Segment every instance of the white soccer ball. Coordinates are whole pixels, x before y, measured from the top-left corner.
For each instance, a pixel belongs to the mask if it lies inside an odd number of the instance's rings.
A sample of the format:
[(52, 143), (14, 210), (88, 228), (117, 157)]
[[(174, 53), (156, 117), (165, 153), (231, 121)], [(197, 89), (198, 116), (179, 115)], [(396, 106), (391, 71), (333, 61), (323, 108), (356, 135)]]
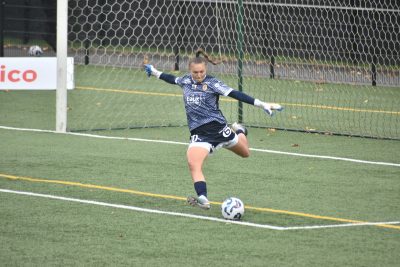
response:
[(32, 46), (31, 46), (28, 51), (28, 55), (31, 56), (41, 56), (43, 53), (43, 51), (41, 47), (36, 45)]
[(221, 207), (221, 211), (224, 218), (230, 220), (239, 220), (243, 217), (244, 213), (244, 206), (243, 202), (239, 199), (234, 197), (229, 197), (222, 203)]

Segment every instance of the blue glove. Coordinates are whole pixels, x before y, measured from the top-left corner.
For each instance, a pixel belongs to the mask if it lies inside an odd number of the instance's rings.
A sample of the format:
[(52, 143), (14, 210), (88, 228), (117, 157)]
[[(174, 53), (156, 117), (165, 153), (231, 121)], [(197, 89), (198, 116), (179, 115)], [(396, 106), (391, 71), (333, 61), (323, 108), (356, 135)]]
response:
[(145, 65), (145, 71), (148, 77), (152, 76), (152, 75), (157, 77), (158, 79), (162, 73), (162, 72), (159, 71), (152, 66), (154, 65), (146, 64)]
[(146, 64), (145, 67), (145, 71), (147, 76), (150, 77), (152, 74), (152, 70), (153, 66), (149, 64)]

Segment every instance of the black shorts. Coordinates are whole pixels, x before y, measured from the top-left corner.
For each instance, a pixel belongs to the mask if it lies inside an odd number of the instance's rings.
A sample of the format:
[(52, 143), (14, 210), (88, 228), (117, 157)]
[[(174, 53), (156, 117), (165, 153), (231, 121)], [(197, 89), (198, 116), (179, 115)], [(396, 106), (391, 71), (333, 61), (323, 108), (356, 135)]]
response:
[(238, 140), (238, 136), (232, 130), (228, 125), (213, 121), (213, 122), (208, 123), (197, 128), (191, 131), (190, 142), (189, 148), (195, 146), (203, 147), (207, 149), (211, 152), (221, 147), (229, 148), (237, 144)]

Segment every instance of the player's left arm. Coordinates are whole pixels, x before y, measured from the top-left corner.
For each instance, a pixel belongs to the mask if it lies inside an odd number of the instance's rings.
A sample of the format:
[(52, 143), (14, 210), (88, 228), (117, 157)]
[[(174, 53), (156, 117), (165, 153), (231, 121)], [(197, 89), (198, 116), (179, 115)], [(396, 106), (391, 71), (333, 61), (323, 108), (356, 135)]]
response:
[(282, 111), (283, 107), (280, 105), (276, 103), (270, 103), (264, 102), (258, 99), (256, 99), (240, 91), (234, 90), (233, 90), (227, 95), (239, 101), (252, 105), (262, 108), (267, 114), (271, 116), (273, 115), (273, 111)]

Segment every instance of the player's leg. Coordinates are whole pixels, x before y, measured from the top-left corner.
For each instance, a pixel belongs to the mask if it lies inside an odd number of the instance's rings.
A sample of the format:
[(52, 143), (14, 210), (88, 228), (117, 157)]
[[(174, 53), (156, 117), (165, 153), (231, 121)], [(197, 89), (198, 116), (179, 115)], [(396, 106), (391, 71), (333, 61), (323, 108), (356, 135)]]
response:
[(236, 154), (242, 157), (248, 157), (250, 156), (250, 152), (247, 137), (247, 129), (242, 125), (237, 123), (233, 123), (235, 124), (232, 124), (232, 129), (234, 130), (238, 137), (238, 141), (235, 145), (228, 147), (227, 148)]
[(204, 161), (207, 157), (210, 151), (203, 147), (197, 146), (191, 146), (187, 151), (187, 156), (188, 166), (194, 183), (201, 181), (205, 181), (205, 178), (202, 171), (202, 168)]
[(236, 154), (240, 156), (245, 158), (250, 156), (250, 152), (248, 144), (247, 138), (244, 133), (239, 133), (238, 136), (238, 143), (234, 146), (227, 148)]
[(188, 203), (192, 205), (196, 205), (204, 209), (209, 209), (210, 205), (207, 196), (207, 188), (205, 178), (202, 169), (203, 164), (209, 153), (209, 148), (201, 146), (189, 146), (187, 153), (187, 159), (188, 165), (194, 185), (195, 190), (197, 194), (197, 197), (188, 197)]

